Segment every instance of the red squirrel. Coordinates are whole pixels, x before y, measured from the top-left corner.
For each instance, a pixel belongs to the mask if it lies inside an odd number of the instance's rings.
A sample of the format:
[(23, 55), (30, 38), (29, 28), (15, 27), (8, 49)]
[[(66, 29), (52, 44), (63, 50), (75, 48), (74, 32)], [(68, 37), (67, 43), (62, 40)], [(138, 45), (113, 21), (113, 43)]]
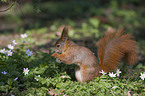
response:
[(137, 61), (137, 43), (132, 38), (134, 37), (130, 34), (124, 34), (123, 30), (119, 30), (116, 32), (107, 32), (106, 30), (105, 36), (100, 39), (97, 44), (98, 48), (97, 53), (98, 53), (99, 63), (98, 60), (91, 50), (85, 47), (77, 45), (72, 41), (69, 39), (68, 34), (68, 28), (66, 27), (65, 26), (62, 32), (61, 38), (58, 40), (57, 41), (55, 45), (55, 53), (54, 53), (50, 56), (57, 58), (61, 61), (66, 64), (75, 64), (79, 65), (75, 68), (75, 76), (78, 81), (84, 83), (84, 82), (92, 80), (94, 77), (98, 77), (101, 76), (100, 71), (103, 70), (104, 72), (108, 72), (112, 71), (116, 69), (120, 63), (122, 59), (126, 59), (125, 60), (128, 65), (132, 65), (136, 63)]

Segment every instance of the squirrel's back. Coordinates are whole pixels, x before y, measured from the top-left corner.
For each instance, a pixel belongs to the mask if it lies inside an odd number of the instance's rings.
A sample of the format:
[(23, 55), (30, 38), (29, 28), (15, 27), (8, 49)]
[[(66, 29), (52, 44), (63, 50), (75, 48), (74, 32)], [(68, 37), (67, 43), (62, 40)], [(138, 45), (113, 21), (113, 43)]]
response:
[(96, 57), (91, 50), (85, 47), (77, 45), (73, 45), (75, 46), (70, 46), (68, 50), (68, 54), (71, 54), (73, 59), (73, 63), (74, 63), (78, 64), (76, 63), (80, 64), (79, 63), (84, 65), (85, 66), (89, 66), (87, 67), (92, 66), (97, 66), (98, 62), (97, 58)]
[(98, 55), (101, 69), (105, 71), (106, 72), (112, 71), (116, 69), (120, 63), (121, 60), (124, 59), (125, 59), (125, 60), (128, 65), (132, 65), (136, 63), (137, 61), (137, 45), (136, 40), (135, 42), (132, 38), (134, 37), (130, 34), (122, 34), (124, 33), (123, 30), (119, 30), (116, 32), (106, 32), (105, 36), (103, 37), (99, 40), (97, 46), (98, 44)]

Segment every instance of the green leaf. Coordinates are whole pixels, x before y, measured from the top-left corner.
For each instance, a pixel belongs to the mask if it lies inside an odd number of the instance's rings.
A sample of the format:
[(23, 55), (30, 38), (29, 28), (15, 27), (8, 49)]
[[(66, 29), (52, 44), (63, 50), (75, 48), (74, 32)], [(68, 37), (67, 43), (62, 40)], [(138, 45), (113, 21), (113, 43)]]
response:
[(93, 27), (98, 28), (100, 23), (101, 22), (97, 19), (92, 18), (88, 20), (90, 21), (89, 22)]

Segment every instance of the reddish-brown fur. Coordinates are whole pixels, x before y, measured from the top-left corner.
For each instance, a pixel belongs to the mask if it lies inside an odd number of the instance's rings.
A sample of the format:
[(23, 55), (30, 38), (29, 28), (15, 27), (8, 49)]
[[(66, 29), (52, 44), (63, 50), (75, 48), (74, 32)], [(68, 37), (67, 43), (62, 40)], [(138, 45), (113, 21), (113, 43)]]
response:
[[(128, 34), (123, 34), (122, 30), (118, 30), (115, 34), (115, 32), (106, 32), (105, 36), (101, 38), (98, 42), (98, 55), (100, 64), (99, 64), (97, 59), (93, 53), (92, 54), (91, 50), (85, 47), (80, 46), (69, 40), (67, 30), (66, 26), (63, 30), (61, 38), (57, 41), (55, 45), (55, 51), (57, 52), (51, 55), (53, 57), (59, 58), (58, 59), (67, 64), (76, 64), (78, 65), (75, 70), (76, 79), (81, 82), (85, 82), (91, 80), (95, 77), (101, 76), (100, 75), (99, 71), (103, 70), (106, 72), (112, 71), (115, 70), (120, 63), (123, 58), (125, 58), (127, 64), (132, 65), (136, 63), (137, 61), (137, 49), (136, 51), (137, 46), (136, 42), (133, 40), (131, 39), (133, 38), (132, 35)], [(57, 46), (60, 45), (59, 47)]]
[(132, 35), (128, 34), (123, 34), (123, 31), (122, 30), (118, 30), (116, 33), (112, 32), (113, 33), (109, 32), (111, 33), (106, 33), (105, 36), (98, 41), (98, 55), (100, 62), (101, 69), (102, 69), (106, 72), (112, 71), (116, 69), (120, 63), (123, 58), (125, 58), (127, 64), (132, 65), (136, 63), (137, 61), (137, 46), (136, 41), (132, 40)]

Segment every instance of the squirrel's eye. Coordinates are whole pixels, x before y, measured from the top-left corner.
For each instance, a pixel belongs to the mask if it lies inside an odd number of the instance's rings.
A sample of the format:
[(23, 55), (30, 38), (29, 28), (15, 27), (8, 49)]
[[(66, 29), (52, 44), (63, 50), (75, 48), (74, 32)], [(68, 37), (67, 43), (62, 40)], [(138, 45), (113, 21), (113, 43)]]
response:
[(58, 44), (57, 47), (60, 47), (60, 44)]

